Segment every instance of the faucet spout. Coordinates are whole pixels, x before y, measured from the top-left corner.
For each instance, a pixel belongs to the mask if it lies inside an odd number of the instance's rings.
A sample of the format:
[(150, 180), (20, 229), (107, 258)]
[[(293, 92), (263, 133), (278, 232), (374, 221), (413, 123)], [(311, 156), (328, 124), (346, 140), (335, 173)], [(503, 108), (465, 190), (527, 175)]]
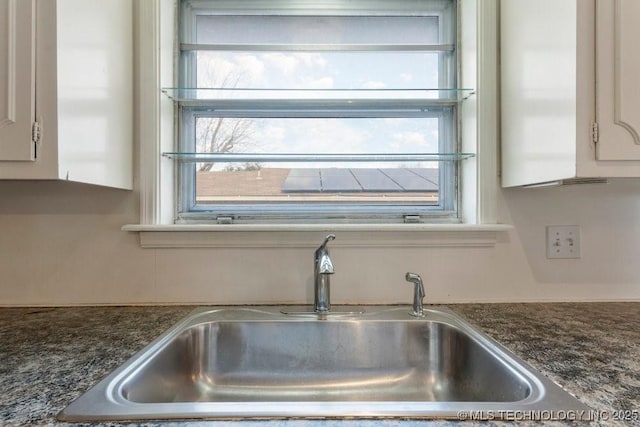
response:
[(329, 251), (327, 247), (327, 243), (335, 239), (335, 235), (329, 233), (319, 248), (315, 251), (314, 260), (314, 311), (324, 313), (330, 311), (330, 275), (335, 273), (334, 265), (330, 257)]
[(328, 234), (325, 238), (323, 242), (317, 250), (316, 252), (324, 250), (327, 250), (326, 247), (329, 242), (335, 240), (336, 236), (333, 234)]

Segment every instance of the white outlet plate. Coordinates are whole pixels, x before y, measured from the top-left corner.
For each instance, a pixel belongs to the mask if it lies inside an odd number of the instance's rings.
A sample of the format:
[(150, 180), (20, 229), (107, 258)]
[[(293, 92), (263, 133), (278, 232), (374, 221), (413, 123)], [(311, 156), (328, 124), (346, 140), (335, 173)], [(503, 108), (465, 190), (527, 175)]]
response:
[(547, 259), (558, 259), (581, 258), (580, 236), (580, 227), (576, 225), (569, 225), (567, 226), (547, 226), (547, 234), (546, 238), (547, 248)]

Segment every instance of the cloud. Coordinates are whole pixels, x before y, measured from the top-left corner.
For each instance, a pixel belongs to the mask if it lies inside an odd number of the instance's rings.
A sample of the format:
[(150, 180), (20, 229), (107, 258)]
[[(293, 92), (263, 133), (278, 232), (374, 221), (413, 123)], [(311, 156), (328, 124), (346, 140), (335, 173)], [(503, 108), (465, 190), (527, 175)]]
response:
[(270, 67), (280, 71), (285, 75), (290, 75), (294, 74), (297, 68), (300, 64), (300, 60), (293, 55), (277, 52), (273, 52), (261, 55), (267, 65)]
[(257, 56), (249, 54), (234, 54), (211, 52), (200, 52), (198, 55), (198, 86), (203, 87), (245, 87), (258, 84), (264, 81), (265, 74), (265, 65)]
[(327, 65), (327, 61), (323, 54), (319, 53), (303, 52), (296, 52), (296, 53), (291, 54), (303, 64), (308, 67), (319, 68), (323, 68)]
[(267, 123), (263, 129), (262, 136), (265, 140), (274, 142), (275, 143), (279, 143), (283, 141), (286, 136), (286, 129), (283, 127), (276, 124), (267, 122)]
[(305, 79), (301, 86), (314, 89), (332, 89), (334, 86), (334, 81), (332, 77), (322, 77), (317, 79)]
[(369, 82), (365, 82), (362, 86), (363, 89), (381, 89), (386, 88), (387, 85), (383, 82), (375, 81), (367, 81)]
[(198, 57), (198, 86), (203, 87), (273, 87), (327, 89), (334, 88), (334, 78), (328, 76), (326, 71), (327, 61), (323, 54), (304, 52), (268, 52), (259, 54), (222, 52), (199, 52)]
[(236, 70), (236, 66), (233, 62), (226, 59), (220, 55), (212, 52), (198, 52), (198, 68), (197, 72), (198, 78), (197, 87), (219, 87), (223, 85), (226, 76), (228, 76)]
[(367, 151), (367, 144), (371, 137), (369, 131), (348, 120), (340, 119), (320, 119), (278, 119), (268, 120), (269, 124), (263, 128), (266, 144), (260, 148), (274, 153), (275, 152), (308, 153), (312, 152), (321, 153), (349, 153)]
[(427, 148), (429, 144), (424, 133), (415, 131), (407, 131), (398, 133), (392, 135), (393, 141), (390, 146), (395, 150), (402, 152), (403, 151), (414, 151), (422, 149), (423, 150)]
[(401, 126), (406, 124), (409, 120), (410, 119), (404, 118), (385, 118), (381, 120), (383, 123), (388, 125), (391, 126)]
[(248, 78), (252, 83), (260, 82), (264, 80), (265, 64), (259, 59), (254, 55), (245, 54), (243, 55), (239, 55), (236, 57), (236, 61), (239, 71), (240, 76)]
[(403, 81), (408, 82), (412, 81), (414, 76), (413, 75), (412, 73), (401, 73), (400, 76)]

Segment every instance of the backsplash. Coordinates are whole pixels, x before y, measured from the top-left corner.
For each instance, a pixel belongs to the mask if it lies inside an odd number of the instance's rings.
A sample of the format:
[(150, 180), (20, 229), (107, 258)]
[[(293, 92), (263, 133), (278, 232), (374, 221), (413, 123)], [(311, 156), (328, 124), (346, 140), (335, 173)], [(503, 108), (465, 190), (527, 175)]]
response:
[[(0, 305), (159, 304), (312, 303), (313, 248), (275, 248), (141, 249), (137, 233), (121, 232), (120, 226), (138, 222), (138, 193), (61, 182), (34, 182), (0, 181)], [(332, 278), (332, 303), (410, 303), (412, 296), (411, 288), (404, 281), (405, 272), (414, 271), (423, 275), (427, 296), (425, 301), (438, 303), (479, 302), (640, 300), (640, 264), (636, 259), (640, 249), (640, 180), (612, 180), (607, 185), (580, 185), (550, 188), (502, 190), (500, 198), (500, 222), (514, 224), (514, 231), (500, 234), (496, 247), (354, 248), (336, 247), (331, 250), (337, 273)], [(582, 258), (575, 260), (547, 260), (545, 253), (545, 226), (563, 224), (581, 225)]]

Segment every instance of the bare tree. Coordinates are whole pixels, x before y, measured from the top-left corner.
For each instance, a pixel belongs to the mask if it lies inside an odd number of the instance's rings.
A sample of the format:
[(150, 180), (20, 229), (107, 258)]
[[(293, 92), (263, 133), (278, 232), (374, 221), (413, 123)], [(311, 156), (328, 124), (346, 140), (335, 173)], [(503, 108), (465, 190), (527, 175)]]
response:
[[(198, 139), (198, 152), (215, 153), (242, 152), (246, 150), (254, 141), (254, 121), (246, 118), (202, 118), (198, 120), (203, 126), (202, 133), (202, 137)], [(210, 171), (215, 164), (211, 162), (209, 163), (204, 163), (200, 166), (199, 171)]]
[[(254, 143), (254, 131), (255, 123), (252, 119), (240, 118), (201, 117), (196, 121), (196, 146), (197, 152), (206, 153), (218, 153), (243, 152)], [(233, 89), (237, 87), (242, 77), (242, 73), (230, 72), (221, 79), (218, 79), (211, 75), (207, 79), (210, 87), (217, 87), (227, 89)], [(215, 166), (213, 162), (200, 164), (199, 171), (209, 171)], [(215, 84), (216, 80), (220, 81), (220, 84)]]

